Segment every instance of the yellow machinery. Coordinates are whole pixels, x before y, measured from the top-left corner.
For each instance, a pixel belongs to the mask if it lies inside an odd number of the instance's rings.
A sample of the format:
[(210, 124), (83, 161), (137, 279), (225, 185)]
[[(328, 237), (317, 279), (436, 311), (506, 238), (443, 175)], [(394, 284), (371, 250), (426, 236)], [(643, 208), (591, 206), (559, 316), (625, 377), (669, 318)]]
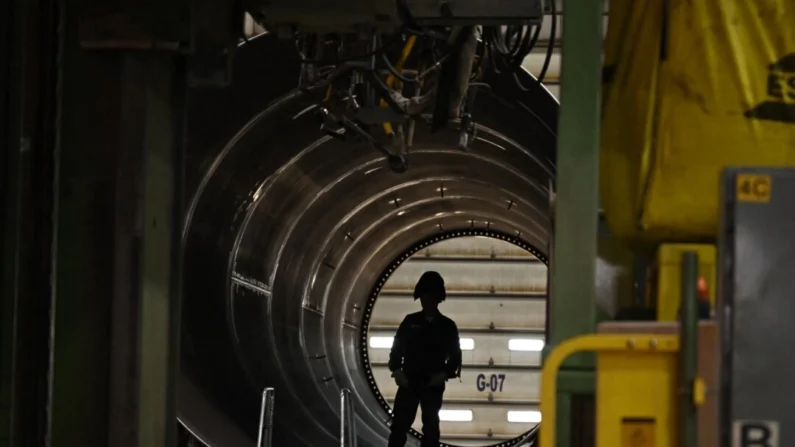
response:
[(753, 1), (719, 0), (699, 1), (677, 0), (657, 1), (618, 0), (610, 2), (609, 25), (605, 43), (602, 133), (600, 159), (600, 193), (607, 219), (614, 234), (625, 240), (659, 243), (714, 239), (718, 233), (720, 174), (726, 166), (792, 166), (795, 162), (795, 133), (790, 110), (795, 102), (795, 84), (792, 67), (795, 63), (795, 5), (791, 0), (765, 0)]
[(620, 345), (620, 349), (597, 349), (597, 380), (596, 391), (598, 396), (596, 420), (600, 445), (633, 446), (672, 445), (676, 424), (676, 355), (679, 345), (677, 336), (632, 335), (597, 336), (597, 340), (616, 338), (611, 344)]
[[(565, 360), (573, 354), (584, 351), (596, 351), (596, 447), (665, 447), (708, 446), (715, 442), (717, 418), (715, 405), (702, 409), (706, 401), (706, 378), (714, 382), (716, 375), (715, 364), (709, 360), (709, 350), (714, 350), (716, 336), (715, 325), (711, 322), (699, 325), (697, 317), (697, 286), (699, 274), (699, 257), (697, 251), (682, 251), (679, 278), (681, 302), (685, 304), (681, 312), (681, 324), (660, 323), (604, 323), (599, 327), (600, 334), (587, 335), (567, 340), (552, 351), (544, 364), (541, 381), (541, 406), (543, 421), (539, 438), (541, 447), (555, 447), (557, 373)], [(699, 344), (706, 355), (699, 357)]]
[[(611, 0), (604, 59), (600, 167), (600, 195), (611, 234), (632, 248), (658, 246), (647, 303), (656, 309), (658, 322), (603, 323), (596, 334), (587, 334), (561, 341), (548, 355), (543, 368), (541, 405), (543, 422), (539, 438), (541, 447), (556, 447), (557, 423), (560, 394), (558, 373), (568, 356), (583, 351), (596, 352), (596, 447), (716, 447), (719, 442), (718, 395), (706, 391), (718, 387), (719, 328), (714, 321), (698, 323), (699, 287), (713, 309), (722, 302), (717, 293), (716, 246), (723, 204), (720, 199), (721, 173), (729, 166), (794, 166), (795, 162), (795, 30), (795, 3), (790, 0), (741, 1), (733, 0), (688, 1), (684, 0), (655, 1)], [(770, 176), (737, 176), (737, 200), (764, 203), (771, 201)]]
[(676, 384), (675, 357), (679, 349), (679, 338), (674, 336), (653, 336), (637, 334), (622, 335), (591, 335), (571, 339), (561, 345), (547, 358), (542, 373), (541, 407), (544, 420), (539, 437), (541, 447), (555, 447), (556, 381), (558, 370), (566, 358), (580, 351), (596, 351), (598, 355), (598, 368), (602, 373), (597, 375), (597, 447), (646, 447), (674, 445), (670, 437), (674, 427)]

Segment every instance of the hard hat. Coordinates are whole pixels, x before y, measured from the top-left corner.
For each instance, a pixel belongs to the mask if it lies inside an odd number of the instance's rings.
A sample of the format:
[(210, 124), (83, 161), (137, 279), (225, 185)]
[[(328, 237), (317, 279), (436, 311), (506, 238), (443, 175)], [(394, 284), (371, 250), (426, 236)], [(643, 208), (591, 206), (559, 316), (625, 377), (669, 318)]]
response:
[(446, 292), (444, 280), (438, 272), (434, 271), (426, 271), (420, 278), (417, 283), (414, 290), (414, 300), (419, 299), (421, 296), (426, 295), (435, 296), (440, 303), (446, 299)]

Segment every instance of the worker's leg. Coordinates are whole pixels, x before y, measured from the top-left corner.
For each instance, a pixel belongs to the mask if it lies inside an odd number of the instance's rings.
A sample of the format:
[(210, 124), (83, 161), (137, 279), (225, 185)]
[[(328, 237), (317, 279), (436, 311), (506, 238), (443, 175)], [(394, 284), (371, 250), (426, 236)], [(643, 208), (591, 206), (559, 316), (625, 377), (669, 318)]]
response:
[(426, 388), (420, 397), (420, 402), (422, 414), (422, 421), (423, 425), (422, 430), (423, 434), (422, 447), (438, 447), (440, 440), (440, 426), (439, 412), (442, 406), (444, 388)]
[(391, 430), (388, 447), (404, 447), (407, 439), (407, 433), (415, 419), (419, 403), (419, 398), (410, 390), (401, 386), (397, 392), (393, 409), (393, 418), (391, 426)]

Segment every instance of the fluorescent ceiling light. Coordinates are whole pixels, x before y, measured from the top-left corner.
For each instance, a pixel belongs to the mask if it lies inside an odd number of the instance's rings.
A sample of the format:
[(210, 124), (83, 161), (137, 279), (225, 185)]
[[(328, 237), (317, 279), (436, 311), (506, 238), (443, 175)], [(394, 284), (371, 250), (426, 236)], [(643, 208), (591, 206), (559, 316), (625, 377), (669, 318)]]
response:
[(527, 351), (538, 352), (543, 350), (545, 344), (543, 340), (537, 339), (509, 339), (509, 351)]
[(393, 343), (394, 337), (370, 337), (370, 347), (380, 349), (388, 349), (392, 347)]
[(461, 350), (469, 351), (474, 349), (475, 346), (474, 339), (468, 338), (461, 338), (459, 341)]
[(541, 423), (541, 413), (538, 411), (507, 411), (507, 420), (512, 423)]
[(439, 416), (441, 421), (456, 422), (469, 422), (473, 420), (473, 412), (470, 410), (447, 410), (443, 409), (439, 411)]
[[(370, 337), (370, 343), (369, 341), (370, 348), (379, 349), (390, 349), (393, 344), (394, 337)], [(460, 338), (460, 346), (462, 350), (469, 351), (474, 350), (475, 342), (474, 344), (474, 339), (468, 338)]]

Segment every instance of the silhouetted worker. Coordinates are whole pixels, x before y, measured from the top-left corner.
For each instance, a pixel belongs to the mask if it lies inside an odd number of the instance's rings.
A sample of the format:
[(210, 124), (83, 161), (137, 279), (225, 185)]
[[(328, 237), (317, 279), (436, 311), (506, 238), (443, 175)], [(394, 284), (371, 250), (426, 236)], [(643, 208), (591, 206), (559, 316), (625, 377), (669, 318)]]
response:
[(407, 433), (415, 419), (419, 405), (422, 410), (422, 430), (423, 434), (422, 447), (438, 447), (440, 438), (439, 417), (446, 380), (460, 376), (461, 356), (458, 329), (454, 322), (439, 312), (438, 305), (446, 299), (444, 280), (438, 272), (428, 271), (422, 275), (415, 287), (414, 299), (420, 299), (423, 310), (406, 316), (397, 331), (390, 355), (389, 366), (398, 388), (394, 404), (389, 447), (404, 447), (407, 439)]

